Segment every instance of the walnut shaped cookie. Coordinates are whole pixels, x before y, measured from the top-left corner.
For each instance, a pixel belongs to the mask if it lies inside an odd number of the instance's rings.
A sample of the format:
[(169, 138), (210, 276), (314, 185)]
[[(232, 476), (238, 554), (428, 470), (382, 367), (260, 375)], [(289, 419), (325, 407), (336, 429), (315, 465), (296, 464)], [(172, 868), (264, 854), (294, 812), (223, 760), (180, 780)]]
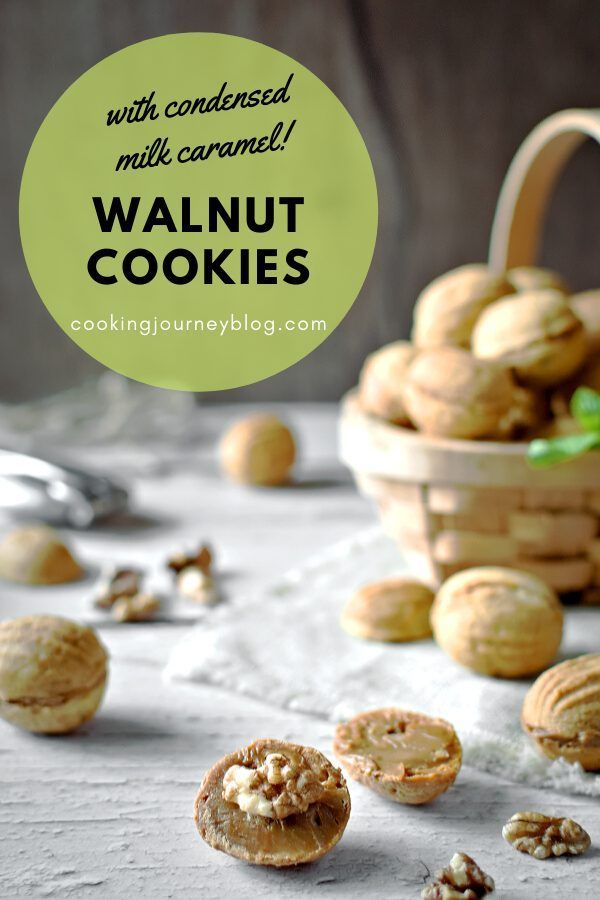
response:
[(75, 729), (94, 715), (103, 697), (107, 678), (107, 652), (92, 629), (64, 618), (44, 615), (32, 615), (0, 623), (0, 716), (12, 724), (32, 732), (51, 734), (67, 733)]
[(337, 725), (333, 747), (334, 753), (351, 777), (383, 796), (396, 802), (412, 805), (426, 804), (447, 790), (454, 782), (461, 767), (462, 751), (460, 742), (451, 724), (442, 719), (395, 708), (385, 708), (361, 713), (348, 721)]
[(251, 864), (279, 867), (286, 867), (317, 860), (330, 851), (342, 837), (350, 814), (350, 798), (343, 775), (319, 750), (273, 739), (261, 739), (219, 760), (205, 775), (196, 798), (194, 810), (196, 824), (201, 837), (212, 847)]
[(524, 731), (544, 755), (552, 759), (560, 757), (570, 762), (579, 763), (586, 771), (600, 771), (600, 654), (587, 654), (558, 664), (541, 674), (526, 694), (522, 709), (521, 720)]

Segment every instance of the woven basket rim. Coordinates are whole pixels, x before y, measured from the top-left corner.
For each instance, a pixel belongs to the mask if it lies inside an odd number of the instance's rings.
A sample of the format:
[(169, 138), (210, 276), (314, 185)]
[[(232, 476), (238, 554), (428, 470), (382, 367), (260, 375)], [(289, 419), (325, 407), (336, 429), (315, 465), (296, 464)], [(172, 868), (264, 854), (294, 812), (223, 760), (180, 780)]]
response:
[(420, 482), (449, 483), (456, 482), (505, 487), (509, 486), (587, 489), (600, 490), (600, 453), (594, 452), (547, 469), (531, 469), (526, 460), (527, 442), (505, 442), (455, 439), (436, 437), (386, 422), (364, 412), (359, 405), (356, 387), (342, 398), (341, 427), (341, 459), (354, 470), (387, 478)]

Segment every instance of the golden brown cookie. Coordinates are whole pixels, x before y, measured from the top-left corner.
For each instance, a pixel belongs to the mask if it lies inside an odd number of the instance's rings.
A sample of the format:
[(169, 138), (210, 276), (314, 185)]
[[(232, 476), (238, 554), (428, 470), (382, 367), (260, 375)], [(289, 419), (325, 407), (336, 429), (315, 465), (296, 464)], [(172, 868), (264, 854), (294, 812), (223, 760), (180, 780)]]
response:
[(417, 351), (408, 341), (395, 341), (368, 355), (361, 370), (359, 381), (359, 398), (361, 406), (366, 412), (399, 425), (408, 425), (409, 421), (402, 398), (402, 388), (406, 372)]
[(423, 432), (434, 435), (458, 438), (474, 438), (490, 436), (497, 433), (501, 423), (512, 405), (515, 385), (509, 373), (501, 367), (476, 359), (467, 351), (454, 347), (440, 347), (421, 351), (410, 367), (404, 383), (403, 396), (406, 408), (413, 423)]
[(518, 266), (507, 271), (506, 276), (507, 280), (511, 283), (517, 292), (522, 292), (531, 290), (548, 289), (552, 289), (557, 290), (563, 293), (568, 293), (569, 289), (565, 281), (561, 275), (551, 269), (533, 266)]
[(15, 529), (7, 534), (0, 542), (0, 577), (11, 581), (29, 584), (49, 585), (68, 582), (80, 578), (83, 572), (60, 537), (53, 529), (41, 524), (36, 524)]
[(569, 300), (569, 304), (574, 313), (582, 321), (587, 337), (590, 356), (595, 356), (600, 353), (600, 289), (596, 289), (572, 295)]
[(478, 358), (497, 362), (514, 369), (519, 379), (526, 384), (543, 387), (554, 385), (569, 378), (584, 362), (587, 352), (587, 341), (583, 326), (568, 304), (568, 298), (557, 290), (533, 290), (499, 300), (487, 307), (481, 315), (473, 331), (472, 350)]
[(562, 637), (563, 611), (556, 595), (539, 577), (519, 570), (499, 567), (478, 567), (464, 570), (453, 575), (442, 585), (435, 599), (431, 613), (431, 620), (435, 639), (442, 649), (457, 662), (479, 673), (506, 678), (517, 678), (537, 673), (554, 659)]
[(438, 277), (425, 288), (418, 297), (414, 311), (413, 342), (418, 347), (458, 346), (469, 348), (472, 330), (479, 315), (486, 306), (501, 297), (514, 293), (514, 289), (504, 276), (496, 275), (484, 264), (463, 265)]
[(561, 757), (570, 762), (580, 763), (583, 768), (591, 771), (600, 770), (600, 654), (589, 654), (565, 661), (547, 670), (540, 675), (526, 694), (522, 709), (521, 720), (524, 731), (543, 754), (552, 759)]
[(341, 618), (342, 627), (350, 634), (356, 637), (372, 640), (398, 642), (417, 640), (431, 635), (429, 613), (434, 596), (430, 588), (419, 582), (406, 577), (392, 577), (362, 586), (350, 599), (344, 608)]
[(444, 792), (453, 784), (461, 767), (462, 751), (459, 740), (451, 724), (444, 720), (396, 708), (385, 708), (363, 712), (336, 727), (333, 748), (336, 756), (351, 777), (380, 794), (396, 802), (417, 805), (428, 803)]
[(342, 837), (350, 814), (350, 797), (342, 774), (319, 750), (272, 739), (257, 741), (219, 760), (205, 775), (195, 802), (195, 820), (200, 835), (211, 847), (252, 864), (285, 867), (314, 861), (328, 853)]
[(107, 653), (92, 629), (63, 618), (44, 615), (32, 615), (0, 623), (0, 716), (11, 723), (29, 731), (53, 734), (69, 732), (94, 716), (102, 698), (107, 678)]
[(258, 413), (236, 422), (224, 435), (220, 446), (221, 465), (228, 477), (237, 482), (254, 485), (269, 486), (281, 485), (289, 480), (290, 472), (295, 460), (296, 450), (294, 439), (288, 427), (275, 416), (270, 414)]
[(499, 424), (497, 437), (501, 440), (514, 440), (521, 439), (542, 427), (549, 415), (548, 404), (543, 392), (515, 384), (510, 408)]

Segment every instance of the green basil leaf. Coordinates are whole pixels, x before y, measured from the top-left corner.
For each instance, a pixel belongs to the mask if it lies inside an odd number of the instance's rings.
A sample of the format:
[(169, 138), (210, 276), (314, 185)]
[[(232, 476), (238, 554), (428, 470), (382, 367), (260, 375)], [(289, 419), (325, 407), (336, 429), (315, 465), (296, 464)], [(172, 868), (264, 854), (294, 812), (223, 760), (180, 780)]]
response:
[(586, 431), (600, 431), (600, 393), (586, 386), (582, 386), (577, 388), (572, 397), (570, 405), (572, 415), (577, 419)]
[(529, 444), (527, 452), (527, 462), (534, 468), (543, 468), (578, 457), (595, 448), (600, 448), (600, 430), (593, 432), (589, 431), (579, 434), (565, 436), (549, 439), (535, 439)]

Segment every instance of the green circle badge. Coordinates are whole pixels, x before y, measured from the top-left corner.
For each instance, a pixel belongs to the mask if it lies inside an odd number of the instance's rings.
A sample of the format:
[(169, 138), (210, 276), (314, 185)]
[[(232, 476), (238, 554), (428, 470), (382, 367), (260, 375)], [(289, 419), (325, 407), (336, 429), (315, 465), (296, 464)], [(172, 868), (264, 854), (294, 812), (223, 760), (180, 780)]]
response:
[(256, 42), (223, 34), (185, 33), (150, 39), (113, 54), (82, 75), (57, 101), (38, 131), (25, 164), (20, 197), (21, 238), (29, 271), (41, 298), (58, 324), (82, 349), (108, 367), (134, 379), (164, 388), (206, 391), (248, 385), (291, 366), (325, 340), (347, 312), (359, 292), (371, 260), (377, 228), (376, 186), (369, 156), (357, 127), (339, 100), (315, 75), (286, 55)]

